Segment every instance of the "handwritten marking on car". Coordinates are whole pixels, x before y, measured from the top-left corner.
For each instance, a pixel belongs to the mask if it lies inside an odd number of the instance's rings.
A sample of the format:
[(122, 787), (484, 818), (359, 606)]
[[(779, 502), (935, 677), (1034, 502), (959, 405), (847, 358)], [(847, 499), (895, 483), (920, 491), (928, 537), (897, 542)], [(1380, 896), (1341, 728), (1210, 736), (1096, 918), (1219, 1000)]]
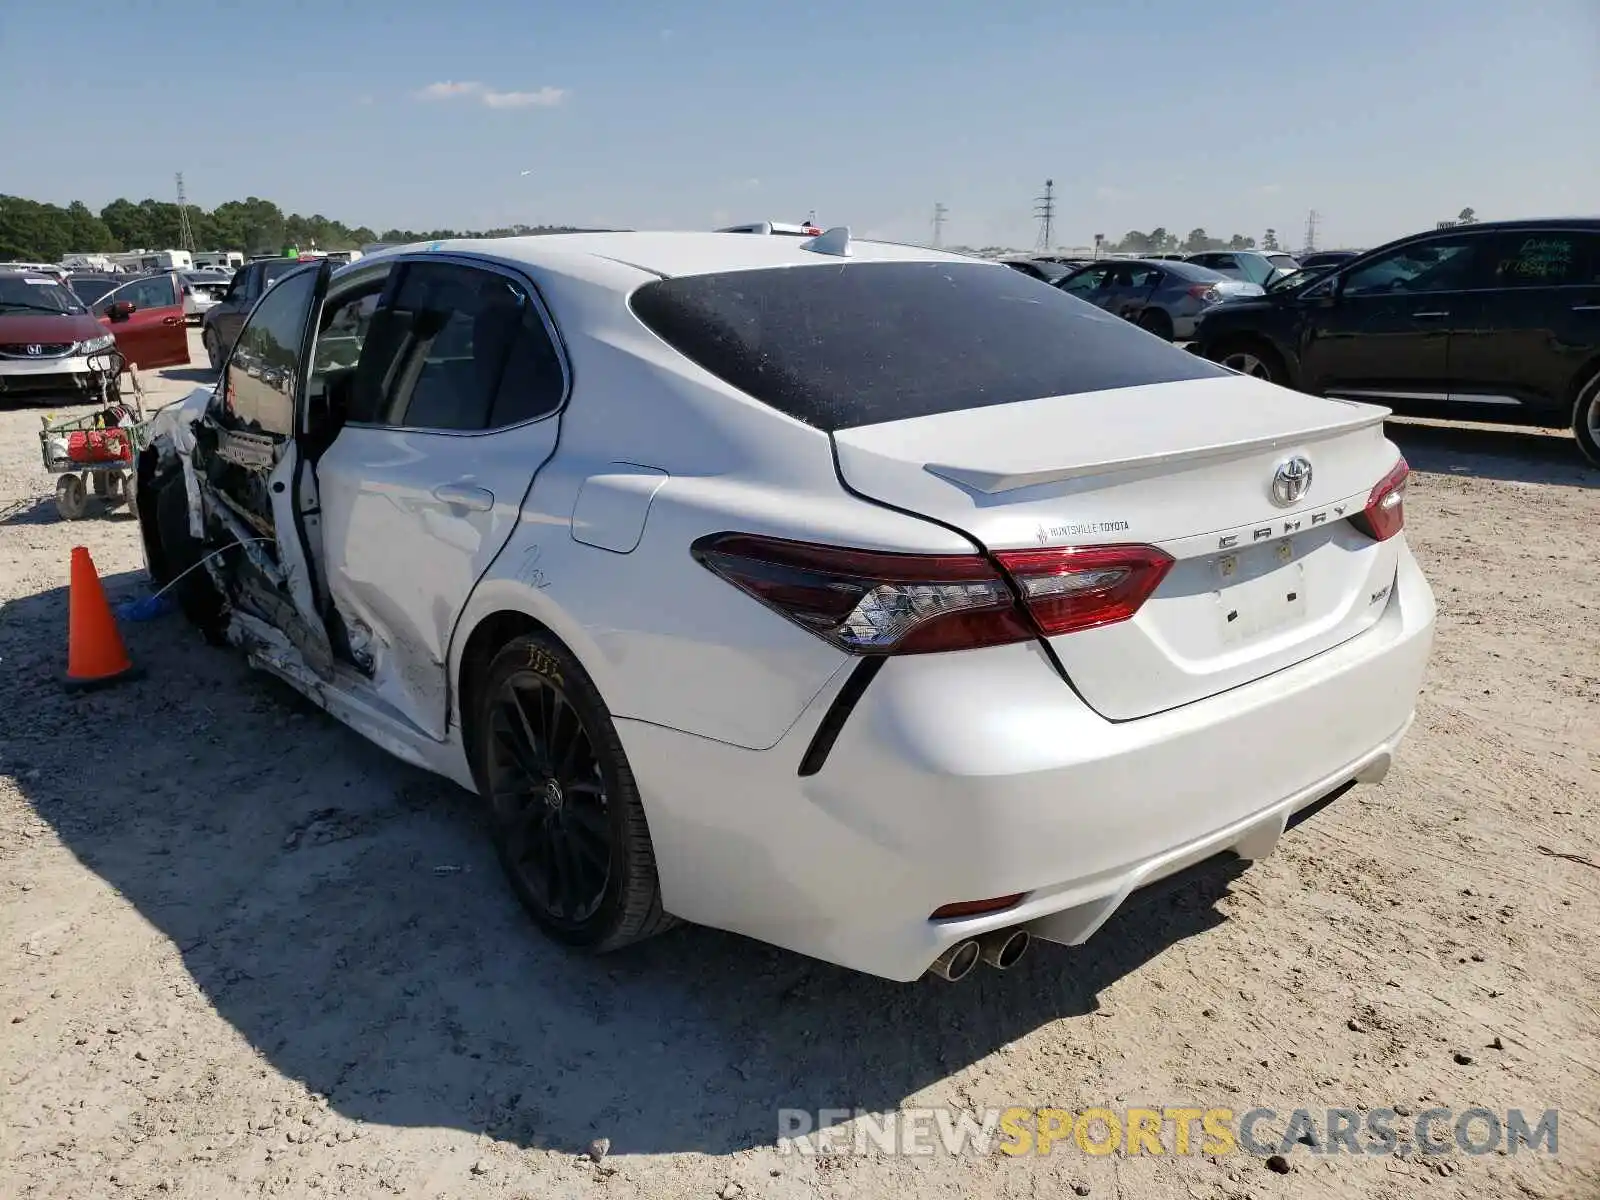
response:
[(541, 590), (550, 586), (550, 582), (538, 565), (542, 552), (538, 544), (528, 548), (524, 553), (523, 559), (515, 574), (515, 578), (523, 584)]

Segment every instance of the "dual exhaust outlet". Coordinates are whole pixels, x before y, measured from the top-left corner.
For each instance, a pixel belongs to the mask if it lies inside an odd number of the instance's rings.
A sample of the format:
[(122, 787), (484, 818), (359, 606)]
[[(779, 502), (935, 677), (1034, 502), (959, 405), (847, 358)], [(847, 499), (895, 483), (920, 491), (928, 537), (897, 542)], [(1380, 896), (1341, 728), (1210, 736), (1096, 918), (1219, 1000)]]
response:
[(991, 932), (975, 939), (968, 939), (955, 943), (944, 951), (929, 968), (932, 973), (945, 980), (955, 982), (965, 977), (974, 969), (980, 960), (999, 970), (1005, 970), (1015, 965), (1025, 954), (1032, 940), (1030, 933), (1025, 928), (1015, 927)]

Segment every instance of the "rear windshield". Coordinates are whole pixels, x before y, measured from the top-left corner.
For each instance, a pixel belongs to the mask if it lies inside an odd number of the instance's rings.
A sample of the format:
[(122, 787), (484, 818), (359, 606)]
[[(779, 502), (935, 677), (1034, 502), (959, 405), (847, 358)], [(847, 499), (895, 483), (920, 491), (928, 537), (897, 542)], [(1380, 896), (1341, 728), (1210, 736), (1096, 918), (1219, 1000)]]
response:
[(827, 431), (1053, 396), (1227, 375), (1227, 371), (1049, 285), (1001, 265), (941, 262), (895, 262), (787, 267), (680, 277), (647, 283), (630, 300), (637, 317), (671, 346), (730, 385), (790, 416)]
[(1291, 256), (1284, 254), (1269, 254), (1267, 257), (1269, 262), (1276, 267), (1287, 269), (1294, 269), (1299, 265), (1296, 259)]
[(1163, 262), (1162, 268), (1175, 276), (1194, 282), (1206, 282), (1213, 283), (1226, 281), (1227, 277), (1216, 271), (1198, 264), (1176, 260)]

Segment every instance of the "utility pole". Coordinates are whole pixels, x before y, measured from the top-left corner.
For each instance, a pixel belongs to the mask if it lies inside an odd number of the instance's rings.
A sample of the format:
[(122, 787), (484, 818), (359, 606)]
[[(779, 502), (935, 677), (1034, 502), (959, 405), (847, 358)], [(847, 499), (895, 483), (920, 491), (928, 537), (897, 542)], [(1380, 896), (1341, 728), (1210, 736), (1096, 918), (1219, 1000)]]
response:
[(1053, 197), (1053, 179), (1046, 179), (1044, 194), (1037, 198), (1034, 212), (1040, 223), (1040, 230), (1037, 246), (1043, 252), (1049, 252), (1053, 245), (1054, 202)]
[(177, 206), (179, 215), (180, 248), (192, 252), (196, 249), (188, 212), (182, 172), (177, 172), (176, 177)]
[(1321, 218), (1320, 214), (1313, 208), (1308, 214), (1306, 229), (1304, 250), (1308, 253), (1313, 252), (1317, 249), (1316, 241), (1317, 231)]
[(942, 203), (936, 202), (933, 212), (932, 225), (933, 234), (932, 243), (934, 248), (942, 247), (942, 237), (943, 229), (948, 213), (947, 207)]

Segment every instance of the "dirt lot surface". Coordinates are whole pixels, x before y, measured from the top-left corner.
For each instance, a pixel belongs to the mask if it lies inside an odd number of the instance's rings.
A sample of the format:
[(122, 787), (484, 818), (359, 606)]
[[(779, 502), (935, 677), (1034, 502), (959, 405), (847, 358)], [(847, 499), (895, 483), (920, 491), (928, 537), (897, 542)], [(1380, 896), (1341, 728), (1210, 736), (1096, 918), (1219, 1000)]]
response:
[[(601, 961), (571, 957), (536, 936), (502, 883), (473, 797), (391, 759), (226, 652), (205, 647), (177, 616), (122, 626), (145, 680), (76, 699), (62, 694), (69, 550), (88, 545), (114, 599), (142, 594), (136, 525), (124, 515), (60, 522), (36, 453), (39, 410), (0, 407), (0, 1195), (10, 1197), (812, 1197), (1279, 1197), (1591, 1197), (1600, 1195), (1600, 959), (1594, 954), (1600, 909), (1600, 474), (1581, 467), (1569, 437), (1475, 427), (1396, 423), (1392, 432), (1417, 468), (1408, 502), (1411, 537), (1439, 595), (1440, 619), (1432, 672), (1400, 764), (1384, 785), (1358, 789), (1301, 827), (1228, 890), (1193, 886), (1158, 908), (1120, 916), (1087, 948), (1038, 947), (1008, 975), (984, 969), (959, 985), (883, 983), (723, 934), (690, 928)], [(1257, 1156), (1088, 1157), (1067, 1143), (1048, 1156), (795, 1157), (777, 1149), (778, 1109), (1016, 1105), (1274, 1108), (1559, 1108), (1559, 1155), (1319, 1157), (1299, 1148), (1279, 1175)], [(208, 374), (195, 367), (151, 385), (177, 396)], [(595, 1138), (610, 1139), (601, 1164), (582, 1155)]]

